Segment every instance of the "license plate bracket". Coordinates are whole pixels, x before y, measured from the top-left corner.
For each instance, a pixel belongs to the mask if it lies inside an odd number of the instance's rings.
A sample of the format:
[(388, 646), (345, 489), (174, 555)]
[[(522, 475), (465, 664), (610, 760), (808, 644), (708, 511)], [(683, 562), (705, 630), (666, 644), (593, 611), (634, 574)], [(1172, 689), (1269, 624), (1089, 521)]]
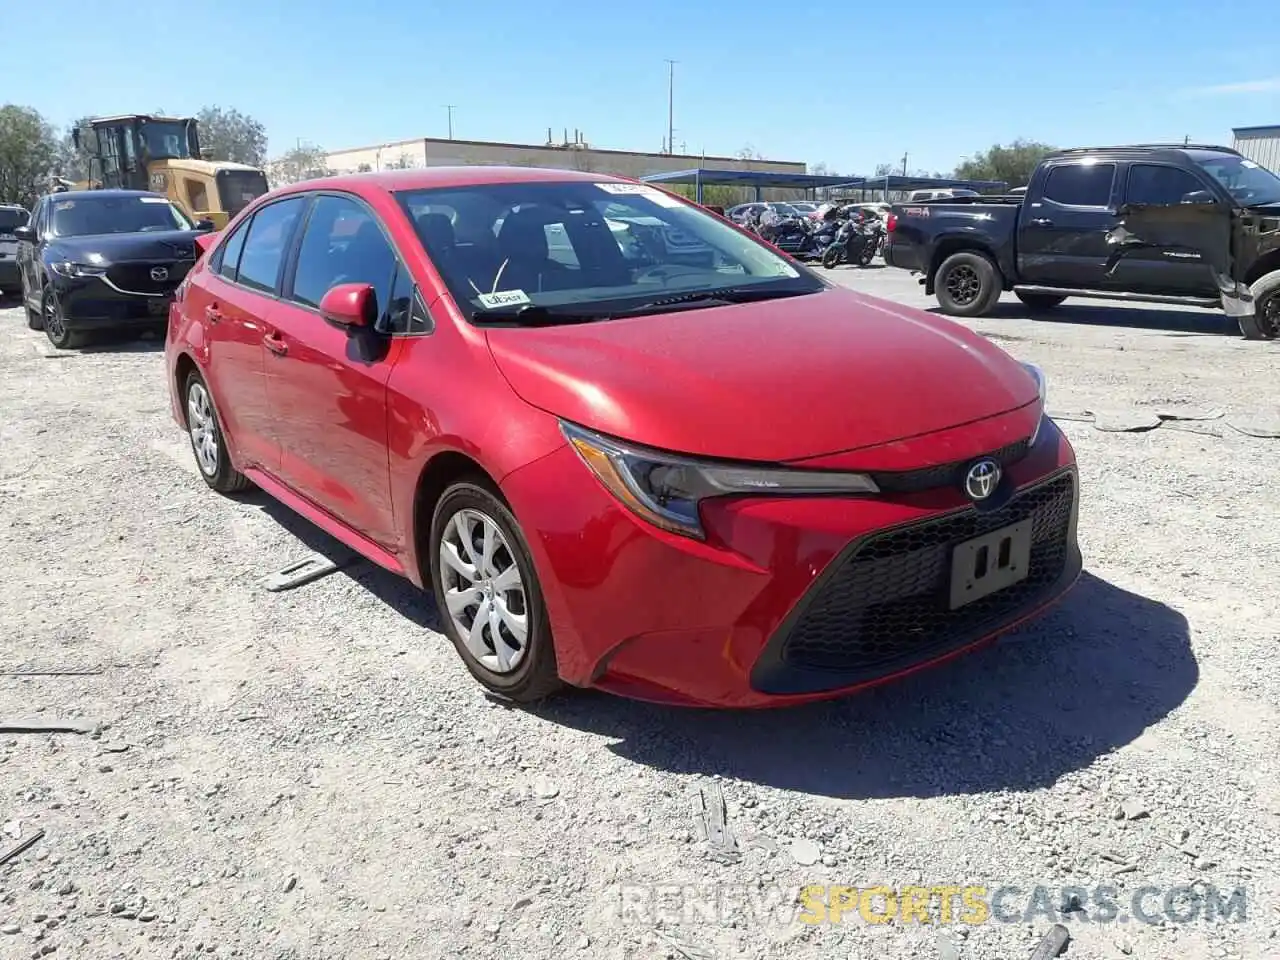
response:
[(1029, 572), (1032, 547), (1033, 519), (1027, 519), (958, 544), (953, 550), (950, 589), (950, 609), (954, 610), (1006, 588), (1026, 578)]
[(171, 301), (168, 297), (163, 299), (153, 299), (148, 302), (148, 311), (151, 316), (167, 316)]

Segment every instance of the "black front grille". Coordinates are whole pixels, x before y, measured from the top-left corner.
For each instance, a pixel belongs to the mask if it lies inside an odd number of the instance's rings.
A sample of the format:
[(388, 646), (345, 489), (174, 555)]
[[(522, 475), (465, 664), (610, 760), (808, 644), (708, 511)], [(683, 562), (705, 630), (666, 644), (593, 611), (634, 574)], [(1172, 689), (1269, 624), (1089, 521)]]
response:
[[(870, 475), (882, 492), (899, 493), (910, 493), (945, 487), (961, 488), (964, 472), (978, 457), (910, 471), (892, 472), (874, 472)], [(1024, 458), (1031, 448), (1029, 437), (999, 449), (985, 456), (996, 460), (1004, 469)]]
[[(821, 584), (783, 640), (781, 658), (787, 666), (867, 677), (886, 674), (977, 640), (1035, 602), (1061, 578), (1069, 555), (1075, 492), (1074, 476), (1068, 473), (1015, 496), (999, 509), (983, 512), (975, 509), (869, 537), (856, 546)], [(948, 609), (952, 548), (962, 542), (1027, 519), (1033, 519), (1032, 554), (1028, 576), (1019, 582), (955, 610)]]
[[(123, 291), (146, 294), (167, 294), (172, 292), (185, 276), (192, 265), (191, 262), (150, 262), (118, 264), (107, 269), (107, 276), (111, 283)], [(159, 268), (168, 274), (162, 279), (155, 279), (152, 275), (152, 270)]]

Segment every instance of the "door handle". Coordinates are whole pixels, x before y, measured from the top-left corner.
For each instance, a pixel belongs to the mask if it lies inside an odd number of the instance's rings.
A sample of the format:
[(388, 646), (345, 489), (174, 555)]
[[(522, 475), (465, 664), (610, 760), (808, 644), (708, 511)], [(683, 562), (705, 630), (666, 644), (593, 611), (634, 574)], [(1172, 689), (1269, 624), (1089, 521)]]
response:
[(207, 321), (211, 323), (217, 323), (223, 319), (223, 316), (217, 308), (216, 305), (210, 305), (205, 307), (204, 314)]
[(278, 333), (271, 332), (264, 335), (264, 345), (271, 351), (278, 356), (282, 356), (287, 354), (288, 346)]
[(1029, 221), (1032, 225), (1044, 227), (1048, 227), (1053, 225), (1053, 220), (1046, 218), (1036, 218)]

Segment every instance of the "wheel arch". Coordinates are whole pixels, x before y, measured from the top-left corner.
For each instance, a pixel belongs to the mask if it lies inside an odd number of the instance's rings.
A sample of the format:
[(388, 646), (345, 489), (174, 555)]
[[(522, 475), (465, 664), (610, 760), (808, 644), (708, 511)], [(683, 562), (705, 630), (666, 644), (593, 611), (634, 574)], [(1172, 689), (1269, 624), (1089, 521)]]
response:
[(1263, 277), (1275, 271), (1280, 271), (1280, 248), (1258, 259), (1250, 268), (1246, 274), (1243, 282), (1247, 285), (1252, 285)]
[[(175, 359), (173, 369), (173, 396), (177, 398), (184, 398), (186, 382), (193, 371), (198, 372), (199, 368), (193, 357), (185, 352), (181, 352)], [(187, 417), (186, 403), (181, 401), (175, 404), (175, 409), (184, 428), (189, 428)]]
[(437, 504), (447, 488), (462, 479), (469, 479), (487, 488), (505, 503), (506, 499), (502, 494), (495, 477), (474, 458), (458, 450), (450, 448), (435, 453), (422, 465), (415, 487), (412, 508), (412, 531), (416, 571), (423, 586), (429, 589), (431, 584), (430, 567), (430, 552), (426, 545)]

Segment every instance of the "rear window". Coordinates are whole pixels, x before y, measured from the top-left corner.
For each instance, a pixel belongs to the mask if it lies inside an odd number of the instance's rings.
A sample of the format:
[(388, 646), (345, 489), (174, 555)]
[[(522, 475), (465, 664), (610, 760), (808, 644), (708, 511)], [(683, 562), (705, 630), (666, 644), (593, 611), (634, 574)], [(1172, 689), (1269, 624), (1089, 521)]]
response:
[(14, 229), (28, 223), (29, 215), (26, 210), (10, 208), (0, 208), (0, 234), (11, 234)]

